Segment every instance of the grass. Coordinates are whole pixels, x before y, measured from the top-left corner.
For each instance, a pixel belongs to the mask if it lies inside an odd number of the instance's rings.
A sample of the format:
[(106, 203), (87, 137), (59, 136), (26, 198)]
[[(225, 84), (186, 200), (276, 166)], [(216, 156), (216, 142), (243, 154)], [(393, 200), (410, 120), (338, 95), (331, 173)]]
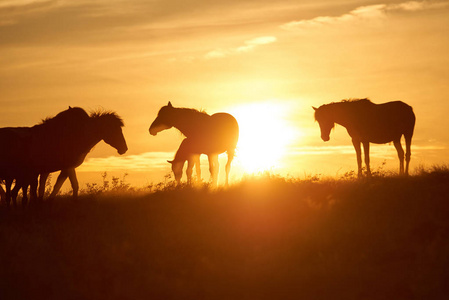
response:
[(446, 299), (449, 291), (449, 168), (441, 166), (420, 170), (409, 178), (388, 175), (358, 180), (347, 174), (338, 179), (311, 177), (301, 180), (271, 175), (248, 177), (228, 188), (211, 189), (205, 184), (195, 187), (176, 187), (168, 181), (149, 192), (128, 189), (112, 192), (112, 186), (100, 192), (84, 193), (75, 203), (67, 196), (60, 197), (51, 205), (13, 210), (0, 209), (0, 299), (386, 299)]

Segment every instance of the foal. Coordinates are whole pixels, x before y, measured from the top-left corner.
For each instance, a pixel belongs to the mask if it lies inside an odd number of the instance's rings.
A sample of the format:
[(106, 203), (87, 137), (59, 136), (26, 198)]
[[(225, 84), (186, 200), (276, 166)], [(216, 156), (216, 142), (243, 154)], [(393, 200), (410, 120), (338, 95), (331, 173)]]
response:
[(200, 155), (199, 153), (194, 153), (194, 144), (186, 137), (182, 142), (180, 146), (175, 155), (174, 160), (167, 162), (171, 163), (173, 172), (176, 180), (179, 185), (181, 181), (183, 168), (186, 160), (188, 162), (186, 171), (187, 179), (187, 183), (190, 184), (192, 183), (192, 179), (193, 167), (196, 166), (196, 170), (197, 180), (201, 180)]

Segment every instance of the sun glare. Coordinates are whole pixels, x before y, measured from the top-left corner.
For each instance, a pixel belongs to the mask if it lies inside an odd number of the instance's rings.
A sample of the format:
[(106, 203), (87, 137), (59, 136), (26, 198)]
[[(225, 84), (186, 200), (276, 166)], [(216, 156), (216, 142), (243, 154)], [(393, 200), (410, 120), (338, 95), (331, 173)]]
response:
[(252, 173), (275, 169), (282, 166), (282, 159), (286, 153), (288, 147), (298, 134), (287, 119), (290, 107), (286, 104), (281, 104), (274, 101), (269, 102), (253, 103), (236, 107), (230, 111), (236, 118), (239, 124), (240, 133), (237, 148), (236, 160), (246, 173)]

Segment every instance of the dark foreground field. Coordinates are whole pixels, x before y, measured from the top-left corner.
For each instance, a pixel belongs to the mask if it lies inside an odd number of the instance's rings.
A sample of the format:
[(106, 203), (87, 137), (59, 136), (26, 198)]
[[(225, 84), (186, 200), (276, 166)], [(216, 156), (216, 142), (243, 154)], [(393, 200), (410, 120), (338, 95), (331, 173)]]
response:
[(270, 176), (248, 179), (227, 189), (211, 191), (206, 188), (167, 189), (149, 194), (87, 195), (74, 202), (64, 196), (50, 205), (12, 210), (0, 209), (0, 299), (448, 299), (449, 291), (449, 172), (437, 170), (408, 178), (396, 177), (378, 177), (360, 180), (291, 180)]

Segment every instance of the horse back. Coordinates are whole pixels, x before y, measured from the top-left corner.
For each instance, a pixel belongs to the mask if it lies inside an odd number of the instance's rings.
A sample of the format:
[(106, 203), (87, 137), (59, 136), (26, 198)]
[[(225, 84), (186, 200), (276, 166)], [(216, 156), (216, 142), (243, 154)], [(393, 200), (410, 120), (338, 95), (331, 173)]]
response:
[(89, 134), (89, 128), (83, 124), (70, 127), (66, 126), (48, 126), (45, 124), (40, 124), (32, 127), (32, 135), (30, 143), (33, 149), (33, 157), (31, 166), (41, 172), (53, 172), (58, 170), (77, 167), (83, 162), (90, 149), (85, 149), (85, 144)]
[(31, 131), (29, 127), (6, 127), (4, 128), (0, 128), (0, 139), (6, 147), (0, 147), (0, 157), (7, 157), (10, 155), (22, 155), (25, 148), (31, 137)]
[(361, 115), (360, 124), (360, 132), (362, 136), (362, 140), (364, 140), (376, 143), (387, 143), (399, 139), (403, 135), (412, 137), (415, 123), (415, 116), (412, 107), (401, 101), (393, 101), (385, 103), (373, 105)]
[(219, 154), (224, 152), (233, 153), (237, 145), (239, 134), (239, 128), (236, 119), (231, 115), (227, 113), (216, 113), (205, 119), (194, 135), (189, 136), (188, 139), (194, 153), (203, 153), (208, 155), (213, 154)]
[(387, 125), (401, 128), (403, 131), (409, 130), (413, 130), (415, 123), (415, 115), (411, 106), (401, 101), (394, 101), (376, 105), (378, 111), (376, 115), (380, 124), (384, 120), (386, 120)]
[(237, 120), (230, 114), (226, 113), (217, 113), (212, 115), (210, 119), (211, 130), (215, 131), (214, 135), (219, 135), (225, 140), (229, 143), (233, 143), (236, 145), (238, 140), (239, 132), (239, 128)]
[(0, 175), (2, 178), (6, 178), (24, 170), (28, 166), (30, 158), (30, 153), (29, 142), (31, 138), (31, 131), (29, 127), (7, 127), (3, 128), (0, 128), (0, 139), (3, 145), (0, 149)]

